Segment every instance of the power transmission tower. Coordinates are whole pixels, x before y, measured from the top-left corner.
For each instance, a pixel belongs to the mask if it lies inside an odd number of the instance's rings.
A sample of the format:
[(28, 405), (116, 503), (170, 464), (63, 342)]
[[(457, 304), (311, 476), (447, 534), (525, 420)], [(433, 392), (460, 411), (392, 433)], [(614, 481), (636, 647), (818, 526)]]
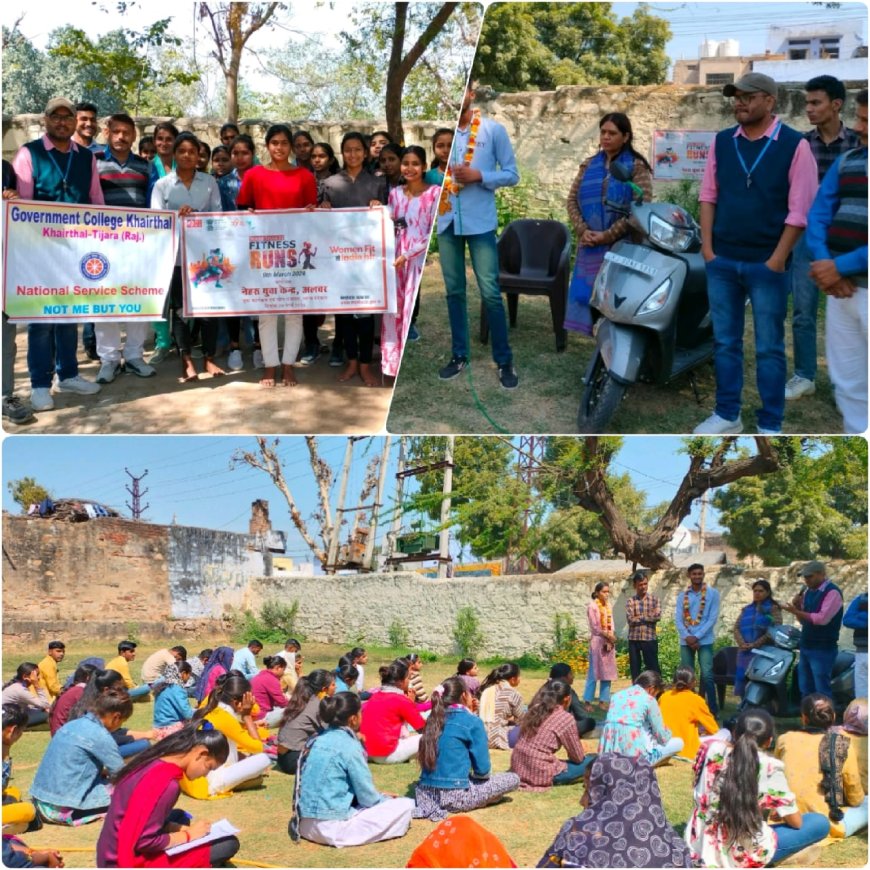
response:
[[(517, 473), (518, 479), (527, 485), (531, 497), (531, 490), (544, 459), (546, 440), (544, 436), (521, 436), (518, 450)], [(529, 501), (524, 511), (523, 522), (523, 537), (527, 536), (529, 525), (529, 519), (531, 508), (531, 501)], [(520, 573), (526, 573), (529, 568), (528, 559), (524, 555), (519, 559), (518, 568)], [(540, 569), (538, 556), (536, 552), (535, 557), (535, 571)]]
[(148, 473), (148, 469), (139, 477), (135, 477), (125, 466), (125, 471), (132, 480), (132, 490), (129, 485), (125, 487), (132, 497), (132, 505), (128, 502), (126, 503), (132, 514), (133, 519), (138, 521), (143, 513), (150, 507), (150, 503), (141, 507), (141, 497), (145, 495), (148, 491), (147, 489), (140, 491), (139, 483)]

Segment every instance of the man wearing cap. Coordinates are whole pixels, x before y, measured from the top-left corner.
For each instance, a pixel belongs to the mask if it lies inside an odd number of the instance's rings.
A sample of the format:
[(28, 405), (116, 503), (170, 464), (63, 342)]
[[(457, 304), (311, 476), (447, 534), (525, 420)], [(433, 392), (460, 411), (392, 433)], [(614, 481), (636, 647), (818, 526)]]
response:
[[(51, 202), (104, 205), (103, 196), (93, 154), (71, 140), (77, 126), (74, 105), (65, 98), (52, 98), (46, 106), (44, 117), (46, 132), (41, 138), (25, 144), (16, 154), (13, 164), (17, 177), (17, 192), (22, 199)], [(89, 395), (99, 392), (100, 386), (79, 376), (77, 356), (78, 327), (76, 323), (31, 323), (28, 327), (28, 365), (31, 382), (31, 406), (36, 412), (54, 408), (51, 392), (53, 376), (57, 374), (56, 391)]]
[(838, 639), (843, 616), (843, 599), (841, 591), (826, 576), (826, 565), (819, 561), (809, 561), (798, 572), (807, 587), (792, 599), (791, 603), (783, 605), (783, 609), (792, 614), (801, 623), (800, 654), (798, 669), (799, 686), (802, 697), (815, 692), (831, 697), (831, 674), (838, 650)]
[(802, 233), (818, 185), (816, 165), (809, 144), (799, 132), (783, 124), (773, 113), (778, 87), (769, 76), (751, 72), (723, 89), (724, 96), (733, 98), (737, 126), (719, 132), (709, 154), (700, 191), (702, 253), (707, 264), (707, 282), (714, 332), (714, 362), (716, 378), (716, 411), (695, 429), (696, 434), (735, 434), (742, 431), (741, 408), (744, 322), (747, 298), (751, 303), (755, 337), (757, 386), (762, 406), (757, 415), (758, 434), (777, 434), (781, 431), (785, 401), (786, 362), (785, 351), (785, 319), (790, 286), (788, 270), (791, 252)]
[(628, 627), (628, 642), (629, 664), (632, 683), (643, 670), (651, 670), (661, 673), (658, 657), (657, 623), (661, 620), (661, 605), (658, 598), (648, 594), (649, 578), (643, 571), (637, 571), (630, 578), (634, 586), (635, 595), (626, 599), (626, 615)]

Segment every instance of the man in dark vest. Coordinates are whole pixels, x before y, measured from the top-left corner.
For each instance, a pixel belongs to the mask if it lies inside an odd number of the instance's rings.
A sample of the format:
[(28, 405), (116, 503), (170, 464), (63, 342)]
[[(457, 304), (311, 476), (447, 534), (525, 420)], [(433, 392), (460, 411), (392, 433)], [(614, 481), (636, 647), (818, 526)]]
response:
[[(12, 162), (17, 176), (17, 191), (22, 199), (39, 201), (104, 205), (94, 154), (71, 141), (77, 125), (73, 103), (63, 98), (52, 98), (45, 108), (45, 136), (21, 146)], [(99, 392), (100, 386), (79, 376), (77, 356), (78, 325), (74, 323), (30, 323), (28, 329), (28, 365), (31, 382), (31, 405), (34, 411), (51, 410), (54, 406), (51, 392), (53, 376), (57, 374), (56, 391), (89, 395)]]
[(835, 389), (835, 400), (843, 418), (844, 431), (848, 433), (864, 433), (868, 425), (868, 199), (867, 176), (868, 152), (868, 120), (867, 89), (857, 95), (857, 116), (855, 128), (862, 145), (843, 154), (826, 173), (808, 217), (806, 240), (812, 262), (810, 276), (828, 297), (826, 309), (826, 353), (830, 377)]
[(735, 83), (724, 86), (723, 95), (733, 98), (737, 126), (719, 132), (710, 151), (700, 191), (702, 253), (707, 264), (708, 289), (714, 333), (714, 360), (716, 379), (716, 411), (695, 429), (696, 434), (735, 434), (742, 431), (741, 408), (744, 322), (747, 298), (751, 303), (755, 337), (757, 386), (762, 406), (757, 415), (758, 434), (779, 434), (784, 413), (786, 372), (785, 321), (790, 284), (788, 270), (791, 252), (806, 226), (806, 216), (818, 186), (816, 165), (808, 141), (797, 131), (783, 124), (774, 113), (778, 86), (769, 76), (750, 72)]
[(826, 576), (826, 565), (819, 561), (810, 561), (797, 573), (803, 578), (806, 588), (792, 599), (791, 603), (783, 605), (783, 609), (791, 613), (801, 624), (800, 654), (798, 676), (801, 695), (805, 697), (815, 692), (831, 697), (831, 674), (838, 651), (838, 640), (843, 617), (843, 599), (841, 591)]

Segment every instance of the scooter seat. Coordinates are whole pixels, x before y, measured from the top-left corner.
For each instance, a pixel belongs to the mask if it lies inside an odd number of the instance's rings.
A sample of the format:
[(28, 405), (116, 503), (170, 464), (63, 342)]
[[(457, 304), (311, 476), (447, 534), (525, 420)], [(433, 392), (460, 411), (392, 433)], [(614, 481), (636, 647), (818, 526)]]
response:
[(847, 651), (840, 651), (835, 660), (832, 670), (832, 678), (841, 674), (850, 668), (854, 662), (854, 654)]

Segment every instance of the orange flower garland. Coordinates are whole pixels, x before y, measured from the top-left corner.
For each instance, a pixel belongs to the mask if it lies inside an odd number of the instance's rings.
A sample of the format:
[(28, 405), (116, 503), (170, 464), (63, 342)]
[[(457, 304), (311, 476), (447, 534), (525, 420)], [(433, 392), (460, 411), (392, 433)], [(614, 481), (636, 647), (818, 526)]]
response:
[(601, 630), (611, 634), (613, 633), (613, 620), (612, 609), (607, 605), (603, 605), (600, 599), (596, 598), (596, 601), (599, 611), (601, 623)]
[[(457, 195), (464, 185), (453, 180), (449, 164), (448, 164), (441, 193), (438, 210), (439, 215), (445, 214), (452, 209), (449, 199), (451, 194)], [(477, 142), (477, 136), (481, 122), (480, 109), (473, 109), (470, 125), (468, 144), (463, 159), (463, 164), (469, 166), (472, 162)]]
[(697, 619), (692, 619), (690, 615), (689, 600), (689, 590), (684, 591), (683, 612), (684, 625), (688, 626), (695, 626), (700, 623), (704, 613), (706, 600), (707, 585), (702, 584), (700, 604)]

